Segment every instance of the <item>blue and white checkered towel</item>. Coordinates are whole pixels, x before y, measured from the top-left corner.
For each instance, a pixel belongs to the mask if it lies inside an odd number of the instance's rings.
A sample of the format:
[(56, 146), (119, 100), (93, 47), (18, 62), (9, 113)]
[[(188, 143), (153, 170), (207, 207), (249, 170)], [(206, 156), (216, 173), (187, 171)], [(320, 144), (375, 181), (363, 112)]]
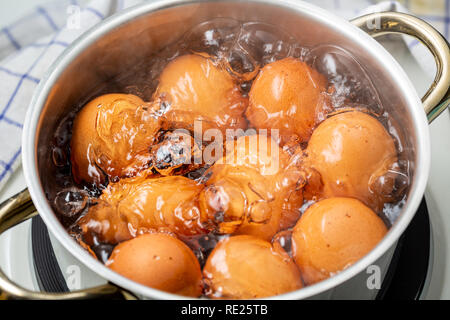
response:
[[(54, 0), (46, 5), (35, 8), (31, 13), (12, 24), (0, 30), (0, 189), (4, 186), (8, 179), (20, 166), (21, 142), (21, 136), (25, 115), (34, 91), (42, 76), (60, 54), (65, 50), (67, 46), (84, 32), (105, 18), (128, 7), (138, 4), (144, 0)], [(308, 1), (334, 12), (348, 19), (369, 12), (392, 10), (401, 11), (406, 11), (406, 7), (432, 23), (447, 37), (449, 32), (449, 20), (450, 0), (436, 0), (427, 2), (429, 6), (424, 6), (423, 1), (415, 0), (402, 0), (405, 7), (398, 2), (367, 0), (358, 1), (348, 0), (310, 0)], [(427, 51), (414, 40), (408, 39), (408, 45), (413, 53), (432, 78), (435, 68), (433, 60)]]

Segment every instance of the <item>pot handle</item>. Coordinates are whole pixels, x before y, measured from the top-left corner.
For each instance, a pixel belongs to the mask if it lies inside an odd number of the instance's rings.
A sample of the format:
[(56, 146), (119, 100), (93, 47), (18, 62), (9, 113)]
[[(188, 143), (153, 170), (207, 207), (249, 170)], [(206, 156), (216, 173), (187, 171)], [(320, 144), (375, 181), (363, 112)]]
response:
[[(5, 300), (9, 299), (14, 300), (20, 299), (39, 300), (57, 300), (80, 299), (100, 299), (105, 298), (128, 299), (137, 299), (132, 294), (110, 283), (93, 288), (67, 293), (44, 293), (31, 291), (21, 287), (10, 280), (7, 277), (0, 268), (0, 300)], [(0, 235), (7, 230), (37, 215), (38, 213), (32, 202), (29, 192), (26, 188), (25, 190), (21, 192), (0, 204)]]
[(441, 34), (428, 23), (414, 16), (402, 13), (392, 12), (383, 12), (379, 13), (374, 13), (359, 17), (350, 22), (370, 35), (375, 37), (391, 33), (405, 34), (415, 37), (425, 45), (432, 53), (435, 58), (437, 69), (436, 75), (432, 85), (422, 99), (424, 109), (430, 123), (440, 115), (450, 104), (450, 92), (449, 88), (450, 82), (450, 51), (449, 44)]

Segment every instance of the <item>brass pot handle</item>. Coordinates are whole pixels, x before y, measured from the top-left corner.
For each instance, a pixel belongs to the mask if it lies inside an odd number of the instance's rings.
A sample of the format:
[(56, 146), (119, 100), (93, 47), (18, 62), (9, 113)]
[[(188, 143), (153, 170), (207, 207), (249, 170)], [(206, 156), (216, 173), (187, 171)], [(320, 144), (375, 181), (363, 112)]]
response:
[(437, 68), (437, 72), (433, 83), (422, 99), (424, 109), (430, 123), (442, 113), (450, 105), (450, 92), (449, 88), (450, 82), (450, 51), (449, 44), (441, 34), (428, 23), (414, 16), (402, 13), (392, 12), (383, 12), (379, 13), (374, 13), (359, 17), (351, 21), (356, 26), (360, 28), (371, 36), (375, 37), (391, 33), (405, 34), (415, 37), (425, 45), (432, 53), (435, 58)]
[[(10, 280), (0, 268), (0, 300), (13, 299), (46, 300), (89, 299), (117, 298), (120, 299), (137, 299), (132, 294), (110, 283), (93, 288), (67, 293), (47, 293), (31, 291), (21, 287)], [(26, 188), (25, 190), (21, 192), (0, 204), (0, 235), (8, 229), (37, 215), (38, 214), (32, 202), (29, 192)]]

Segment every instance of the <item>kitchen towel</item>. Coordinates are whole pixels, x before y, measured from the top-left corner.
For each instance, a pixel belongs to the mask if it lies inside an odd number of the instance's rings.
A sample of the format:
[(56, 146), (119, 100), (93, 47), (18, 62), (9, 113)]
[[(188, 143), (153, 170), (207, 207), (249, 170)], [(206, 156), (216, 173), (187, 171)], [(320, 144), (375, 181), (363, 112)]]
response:
[[(21, 161), (21, 137), (25, 116), (34, 91), (40, 80), (56, 59), (69, 45), (83, 33), (107, 17), (126, 8), (139, 4), (144, 0), (54, 0), (43, 6), (37, 7), (27, 15), (0, 30), (0, 190), (4, 187), (8, 180), (15, 171), (19, 169)], [(349, 0), (310, 0), (310, 2), (333, 12), (347, 19), (369, 12), (392, 11), (412, 12), (430, 22), (443, 34), (448, 38), (449, 32), (450, 0), (436, 0), (432, 1), (420, 0), (387, 1), (363, 0), (359, 1)], [(424, 69), (432, 78), (435, 71), (433, 58), (423, 46), (418, 41), (411, 38), (404, 38), (413, 54)]]

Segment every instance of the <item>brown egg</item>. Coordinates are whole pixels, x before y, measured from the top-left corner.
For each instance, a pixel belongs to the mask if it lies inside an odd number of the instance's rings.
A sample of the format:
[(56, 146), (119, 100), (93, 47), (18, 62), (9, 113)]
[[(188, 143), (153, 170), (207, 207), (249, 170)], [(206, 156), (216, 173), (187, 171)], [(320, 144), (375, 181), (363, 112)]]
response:
[(307, 209), (294, 228), (292, 238), (292, 245), (294, 258), (301, 271), (303, 279), (306, 284), (312, 284), (323, 280), (345, 269), (363, 257), (377, 245), (387, 232), (387, 228), (381, 219), (369, 208), (357, 199), (347, 198), (330, 198), (316, 203)]
[(77, 183), (84, 181), (90, 183), (103, 184), (106, 180), (105, 174), (111, 178), (120, 177), (128, 177), (136, 175), (140, 170), (147, 167), (150, 157), (148, 149), (155, 141), (157, 132), (161, 129), (161, 122), (153, 117), (146, 104), (137, 96), (124, 94), (108, 94), (99, 97), (88, 103), (77, 115), (74, 122), (71, 144), (71, 155), (73, 175)]
[(281, 249), (275, 250), (271, 243), (252, 236), (242, 235), (240, 236), (235, 236), (222, 240), (211, 253), (206, 262), (203, 273), (207, 290), (207, 295), (211, 298), (238, 299), (248, 299), (261, 298), (278, 295), (302, 288), (302, 283), (299, 270), (287, 253)]
[(313, 129), (326, 112), (326, 105), (323, 93), (326, 89), (327, 81), (325, 77), (300, 60), (290, 57), (266, 65), (260, 72), (253, 84), (249, 96), (249, 106), (246, 112), (246, 116), (252, 126), (261, 129), (278, 129), (283, 142), (285, 142), (295, 135), (300, 142), (308, 141)]
[(134, 281), (152, 288), (175, 294), (192, 297), (197, 297), (201, 295), (202, 291), (202, 275), (199, 263), (196, 257), (189, 247), (181, 241), (170, 235), (166, 234), (145, 234), (131, 240), (120, 243), (114, 250), (106, 265), (113, 270), (122, 275)]
[(305, 167), (312, 169), (312, 174), (318, 173), (321, 183), (306, 185), (305, 198), (326, 198), (339, 196), (357, 198), (378, 212), (382, 207), (384, 202), (388, 199), (393, 187), (393, 181), (388, 179), (381, 183), (383, 177), (397, 160), (397, 154), (394, 141), (386, 130), (378, 120), (367, 114), (356, 111), (342, 113), (331, 117), (319, 125), (310, 139), (306, 152)]
[(290, 156), (278, 146), (274, 140), (263, 135), (241, 136), (237, 140), (229, 142), (226, 146), (226, 155), (215, 163), (206, 174), (209, 178), (206, 183), (206, 187), (200, 196), (200, 205), (202, 214), (208, 216), (202, 220), (212, 220), (214, 224), (219, 224), (219, 233), (233, 233), (253, 235), (270, 240), (277, 231), (292, 226), (298, 219), (303, 201), (303, 197), (300, 183), (303, 177), (302, 172), (291, 160)]
[(161, 111), (173, 127), (194, 130), (194, 120), (202, 122), (202, 129), (218, 128), (222, 130), (244, 128), (248, 125), (243, 115), (248, 103), (248, 99), (242, 96), (239, 87), (227, 71), (215, 65), (210, 59), (200, 55), (191, 54), (178, 57), (167, 65), (160, 76), (159, 85), (154, 95), (155, 102), (160, 105)]
[(138, 234), (150, 230), (168, 230), (175, 233), (185, 235), (194, 235), (206, 232), (200, 221), (200, 212), (198, 202), (198, 197), (203, 187), (192, 180), (181, 176), (170, 176), (158, 178), (148, 178), (146, 176), (127, 179), (123, 179), (116, 183), (112, 183), (103, 192), (97, 204), (90, 207), (88, 212), (78, 223), (82, 230), (88, 243), (92, 243), (91, 235), (95, 235), (100, 242), (115, 243), (133, 238)]

